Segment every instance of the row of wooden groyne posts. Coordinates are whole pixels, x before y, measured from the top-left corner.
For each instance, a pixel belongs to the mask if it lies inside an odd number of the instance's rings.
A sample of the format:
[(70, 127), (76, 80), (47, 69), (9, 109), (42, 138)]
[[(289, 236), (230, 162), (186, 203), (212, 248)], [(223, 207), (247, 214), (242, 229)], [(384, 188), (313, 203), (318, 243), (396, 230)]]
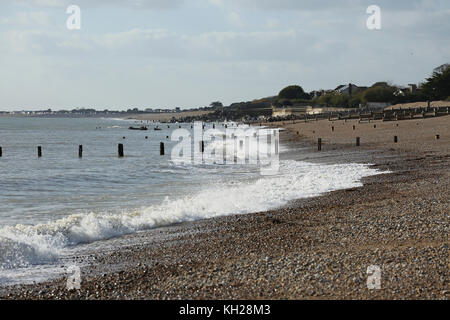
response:
[[(118, 157), (120, 158), (124, 157), (124, 145), (122, 144), (118, 144)], [(164, 142), (160, 142), (160, 155), (163, 156), (165, 155), (165, 146)], [(79, 145), (78, 148), (78, 157), (81, 158), (83, 157), (83, 145)], [(43, 154), (42, 151), (42, 146), (38, 146), (37, 149), (37, 154), (38, 158), (41, 158)], [(201, 153), (204, 153), (205, 145), (204, 141), (200, 141), (199, 146)], [(3, 149), (0, 145), (0, 158), (3, 157)], [(228, 128), (228, 124), (222, 124), (223, 127)], [(213, 123), (213, 129), (215, 129), (217, 124)], [(202, 125), (202, 129), (205, 129), (206, 125)], [(145, 139), (148, 139), (148, 136), (145, 136)], [(166, 136), (166, 139), (169, 139), (169, 136)], [(166, 127), (170, 128), (170, 124)], [(191, 130), (193, 128), (192, 124), (191, 126)], [(183, 128), (180, 125), (179, 128)], [(99, 127), (95, 128), (99, 130)], [(127, 137), (123, 137), (124, 140)]]
[[(122, 144), (118, 144), (118, 157), (120, 158), (124, 157), (124, 145)], [(165, 146), (164, 142), (160, 142), (160, 155), (163, 156), (165, 155)], [(83, 145), (79, 145), (78, 150), (78, 157), (81, 158), (83, 157)], [(37, 154), (38, 158), (41, 158), (43, 154), (42, 150), (42, 146), (38, 146), (37, 149)], [(201, 153), (204, 153), (204, 141), (200, 141), (200, 146), (199, 146)], [(1, 146), (0, 149), (0, 159), (3, 155), (3, 150)]]
[[(401, 120), (414, 119), (419, 117), (423, 118), (444, 116), (450, 114), (450, 107), (420, 107), (422, 108), (385, 110), (381, 112), (375, 112), (363, 113), (351, 111), (336, 114), (332, 113), (324, 113), (311, 116), (304, 114), (304, 121), (316, 121), (328, 118), (329, 121), (346, 120), (355, 119), (361, 121), (379, 120), (388, 121), (397, 121)], [(118, 144), (118, 157), (120, 158), (124, 157), (124, 148), (123, 144)], [(164, 142), (160, 142), (160, 155), (165, 156), (165, 146)], [(79, 145), (78, 152), (79, 159), (83, 157), (83, 145)], [(42, 146), (37, 146), (37, 154), (39, 158), (42, 157)], [(322, 151), (322, 138), (318, 138), (318, 151)], [(204, 141), (201, 141), (199, 147), (202, 153), (204, 153)], [(360, 146), (360, 137), (356, 137), (356, 146)], [(398, 136), (394, 136), (394, 143), (398, 143)], [(0, 159), (3, 155), (3, 150), (0, 146)], [(440, 135), (435, 135), (436, 140), (440, 140)], [(226, 128), (229, 127), (225, 124), (221, 124)], [(205, 130), (205, 124), (201, 127)], [(246, 123), (250, 125), (252, 123), (248, 122)], [(215, 129), (215, 124), (213, 124), (213, 128)], [(296, 123), (294, 119), (292, 123)], [(259, 126), (263, 126), (261, 122)], [(373, 128), (377, 128), (375, 124)], [(355, 130), (355, 126), (353, 126), (353, 130)], [(332, 127), (332, 131), (334, 131), (334, 127)], [(145, 138), (148, 139), (147, 135)]]
[(444, 116), (450, 114), (450, 107), (425, 107), (421, 108), (399, 109), (385, 110), (379, 112), (374, 112), (362, 113), (343, 115), (338, 114), (337, 116), (330, 115), (328, 120), (331, 121), (336, 120), (357, 119), (361, 121), (377, 120), (388, 121), (393, 121), (406, 120), (420, 118), (426, 118)]
[[(322, 149), (322, 138), (318, 138), (317, 147), (318, 147), (318, 151), (321, 151)], [(356, 137), (356, 145), (358, 148), (361, 144), (361, 139), (360, 137)], [(399, 142), (398, 136), (394, 136), (393, 139), (394, 144)], [(441, 139), (440, 138), (440, 135), (436, 135), (435, 138), (437, 140)]]
[[(397, 109), (378, 111), (365, 111), (353, 110), (337, 112), (328, 112), (317, 114), (309, 114), (290, 116), (288, 120), (313, 121), (324, 120), (328, 119), (329, 121), (346, 120), (350, 120), (369, 121), (373, 120), (392, 121), (396, 121), (420, 118), (427, 118), (445, 116), (450, 114), (450, 109), (449, 105), (444, 107), (422, 107), (406, 109)], [(259, 121), (254, 121), (251, 123), (262, 123)], [(272, 121), (281, 121), (276, 119), (272, 119)]]

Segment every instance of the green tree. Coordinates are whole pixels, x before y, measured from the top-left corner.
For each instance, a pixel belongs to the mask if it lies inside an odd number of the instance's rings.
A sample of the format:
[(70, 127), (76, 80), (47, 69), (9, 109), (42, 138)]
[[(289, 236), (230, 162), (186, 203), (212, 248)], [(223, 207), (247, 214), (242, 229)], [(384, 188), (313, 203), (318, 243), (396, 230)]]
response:
[(373, 86), (375, 87), (370, 88), (364, 92), (363, 99), (366, 102), (390, 102), (395, 99), (394, 98), (394, 90), (392, 87), (380, 86)]
[(212, 102), (210, 105), (210, 107), (217, 108), (223, 107), (223, 104), (219, 101), (214, 101), (216, 102)]
[(302, 87), (297, 85), (293, 85), (285, 88), (280, 91), (279, 96), (280, 98), (287, 99), (309, 99), (309, 94), (305, 93)]
[(450, 95), (450, 67), (443, 70), (435, 71), (431, 77), (427, 79), (426, 83), (424, 84), (422, 89), (425, 95), (431, 100), (443, 100), (447, 99)]

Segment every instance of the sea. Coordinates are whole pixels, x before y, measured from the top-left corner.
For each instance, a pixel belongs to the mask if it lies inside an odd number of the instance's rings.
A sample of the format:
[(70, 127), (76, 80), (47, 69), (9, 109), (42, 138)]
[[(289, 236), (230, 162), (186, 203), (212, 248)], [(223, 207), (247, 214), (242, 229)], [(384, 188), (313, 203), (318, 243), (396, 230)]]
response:
[[(331, 191), (362, 186), (361, 178), (381, 173), (367, 164), (355, 163), (318, 163), (290, 159), (284, 155), (292, 151), (289, 146), (279, 142), (278, 136), (273, 129), (245, 126), (234, 123), (160, 123), (118, 119), (84, 118), (54, 118), (0, 117), (0, 145), (2, 152), (0, 159), (0, 286), (43, 281), (57, 274), (62, 258), (66, 259), (84, 245), (101, 241), (101, 247), (113, 246), (113, 239), (139, 232), (186, 222), (223, 216), (259, 212), (282, 207), (292, 200), (317, 196)], [(196, 137), (196, 130), (202, 132), (203, 153)], [(147, 126), (148, 130), (129, 130), (130, 126), (136, 127)], [(119, 144), (123, 144), (124, 156), (118, 157)], [(79, 145), (83, 145), (83, 155), (79, 157)], [(38, 157), (37, 147), (41, 146), (42, 154)], [(160, 154), (162, 142), (165, 155)]]

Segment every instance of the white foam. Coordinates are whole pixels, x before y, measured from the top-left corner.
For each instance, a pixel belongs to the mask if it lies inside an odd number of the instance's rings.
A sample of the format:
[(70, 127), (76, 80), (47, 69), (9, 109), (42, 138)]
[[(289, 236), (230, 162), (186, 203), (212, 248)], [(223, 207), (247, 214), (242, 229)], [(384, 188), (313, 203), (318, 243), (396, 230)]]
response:
[(19, 225), (3, 227), (0, 231), (0, 268), (9, 269), (47, 262), (58, 256), (68, 246), (110, 238), (143, 230), (185, 221), (191, 221), (221, 216), (262, 211), (276, 208), (284, 205), (290, 200), (315, 196), (334, 190), (362, 186), (361, 178), (381, 173), (362, 164), (343, 164), (325, 165), (289, 160), (280, 162), (280, 175), (263, 177), (253, 181), (220, 183), (206, 186), (202, 191), (192, 195), (167, 197), (161, 204), (117, 214), (100, 213), (76, 214), (49, 223), (32, 226)]

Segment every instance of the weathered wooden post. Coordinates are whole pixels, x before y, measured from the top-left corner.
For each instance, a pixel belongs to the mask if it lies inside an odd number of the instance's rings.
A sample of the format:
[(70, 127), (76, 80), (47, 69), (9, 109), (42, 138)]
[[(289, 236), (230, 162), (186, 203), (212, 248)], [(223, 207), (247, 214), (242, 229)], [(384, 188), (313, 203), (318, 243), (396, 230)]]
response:
[(160, 155), (163, 156), (165, 155), (165, 147), (163, 142), (160, 142)]
[(394, 136), (394, 143), (398, 143), (398, 137), (396, 136)]
[(234, 145), (234, 163), (237, 163), (237, 135), (236, 137), (233, 133)]
[(331, 129), (332, 129), (332, 132), (334, 132), (335, 128), (333, 125)]
[(42, 157), (42, 147), (40, 146), (37, 147), (38, 153), (38, 157)]
[(226, 153), (227, 155), (226, 141), (227, 137), (226, 134), (224, 134), (222, 135), (223, 145), (223, 163), (226, 164)]
[(354, 126), (353, 124), (353, 130), (357, 129), (356, 128), (355, 124)]
[(124, 157), (124, 151), (123, 144), (118, 144), (118, 157), (120, 158)]
[(356, 137), (356, 146), (360, 146), (360, 137)]
[(0, 147), (0, 157), (2, 157), (2, 147)]
[(84, 146), (80, 145), (79, 144), (78, 153), (79, 158), (82, 158), (83, 152), (83, 147)]
[(200, 152), (203, 153), (204, 153), (204, 141), (202, 141), (204, 140), (200, 141), (199, 145), (200, 149)]
[(318, 151), (321, 151), (322, 149), (322, 139), (320, 138), (318, 138)]

